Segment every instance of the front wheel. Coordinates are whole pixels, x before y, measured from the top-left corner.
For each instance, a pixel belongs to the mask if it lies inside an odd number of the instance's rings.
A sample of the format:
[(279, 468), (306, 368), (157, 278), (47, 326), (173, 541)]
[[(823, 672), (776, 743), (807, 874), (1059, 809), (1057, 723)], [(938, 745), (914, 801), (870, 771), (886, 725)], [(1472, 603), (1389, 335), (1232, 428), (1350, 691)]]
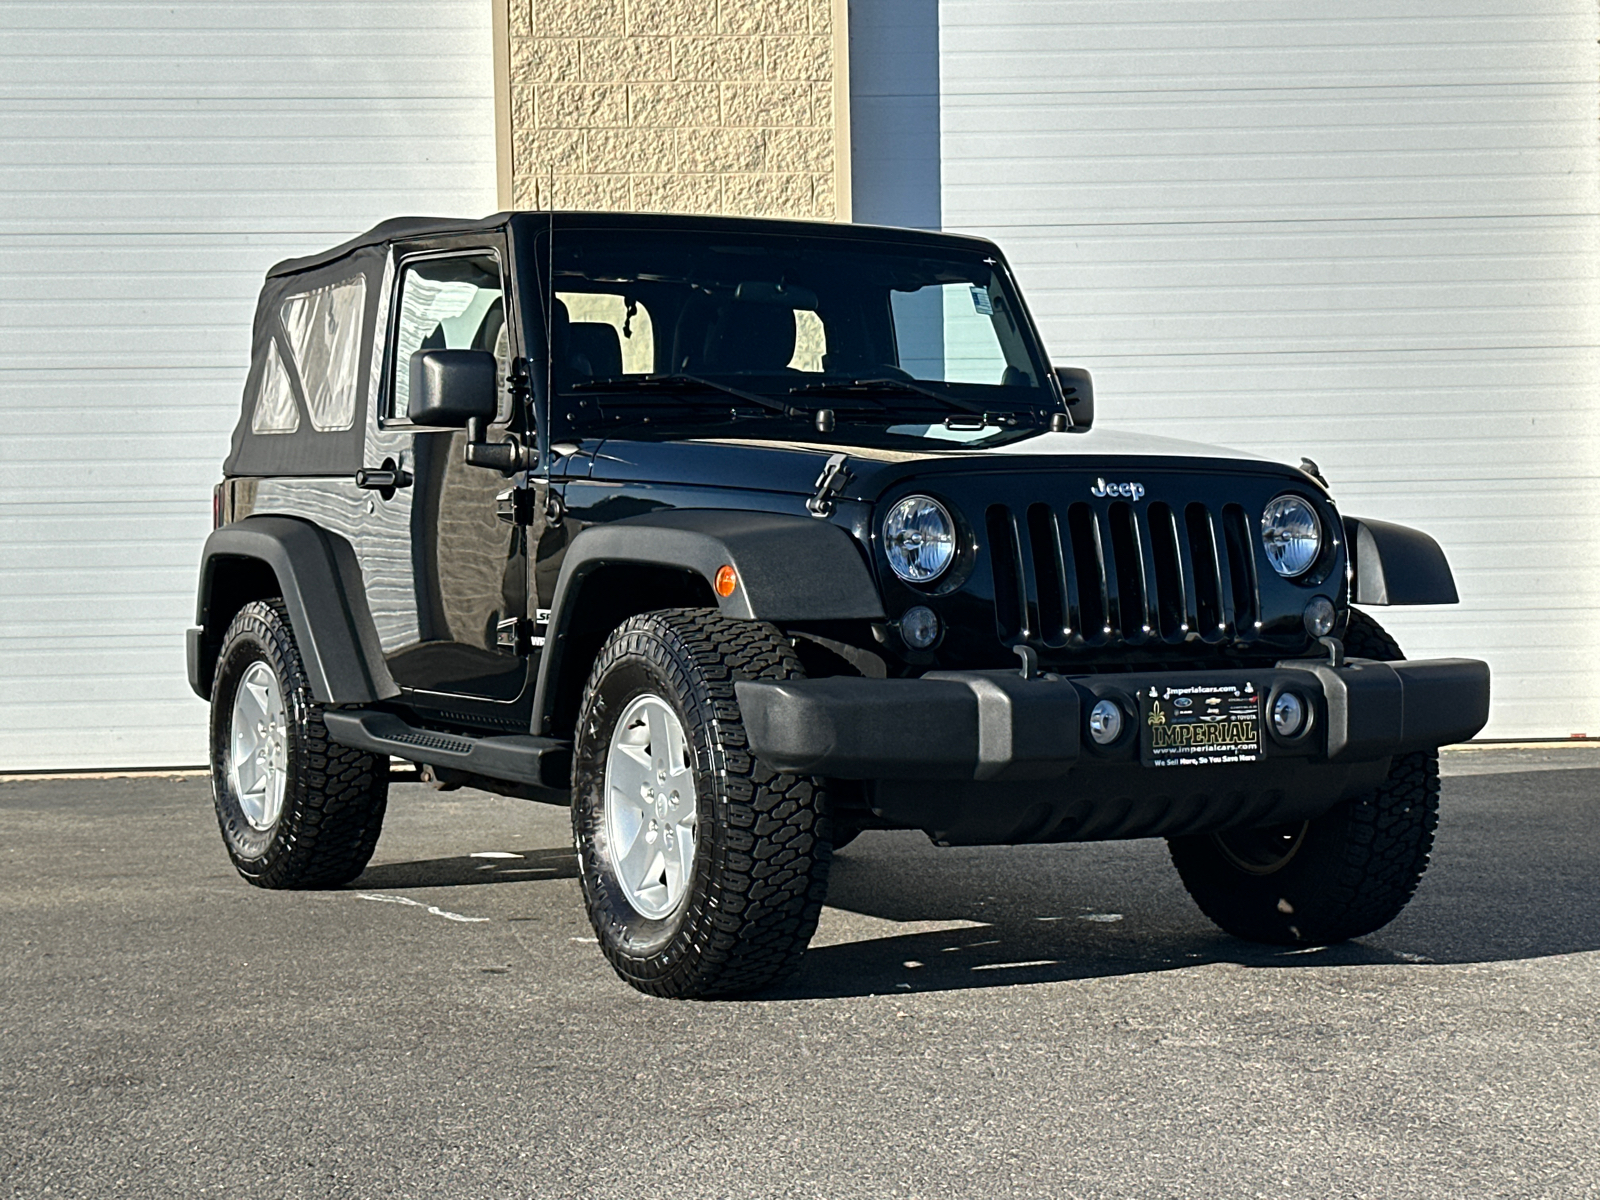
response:
[(666, 610), (634, 617), (614, 631), (600, 651), (585, 690), (574, 752), (572, 814), (584, 898), (602, 950), (620, 977), (644, 993), (683, 998), (751, 992), (779, 980), (796, 968), (820, 917), (831, 856), (826, 796), (820, 779), (774, 772), (750, 754), (734, 687), (735, 680), (798, 678), (803, 672), (791, 647), (771, 625), (731, 620), (704, 610)]
[[(1397, 917), (1413, 895), (1428, 864), (1439, 806), (1438, 753), (1430, 750), (1394, 756), (1386, 781), (1375, 790), (1340, 804), (1316, 819), (1268, 828), (1236, 830), (1169, 839), (1170, 854), (1188, 891), (1206, 916), (1233, 936), (1270, 944), (1331, 944), (1372, 933)], [(1344, 641), (1351, 656), (1392, 661), (1403, 657), (1397, 644), (1374, 620), (1357, 611), (1351, 611)]]

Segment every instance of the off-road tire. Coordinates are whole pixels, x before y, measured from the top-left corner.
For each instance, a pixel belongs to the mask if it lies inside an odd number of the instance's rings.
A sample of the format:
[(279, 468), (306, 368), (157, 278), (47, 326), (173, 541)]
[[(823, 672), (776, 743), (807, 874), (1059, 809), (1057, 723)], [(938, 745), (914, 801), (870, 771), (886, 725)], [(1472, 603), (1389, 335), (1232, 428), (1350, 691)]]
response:
[[(339, 887), (360, 875), (374, 852), (386, 810), (389, 758), (338, 745), (329, 739), (320, 707), (313, 699), (283, 602), (273, 599), (248, 603), (237, 613), (224, 635), (213, 682), (210, 732), (213, 797), (224, 844), (239, 874), (252, 885), (272, 889), (313, 889)], [(263, 660), (276, 675), (287, 718), (287, 770), (283, 807), (275, 822), (263, 831), (248, 823), (230, 781), (227, 766), (228, 743), (235, 699), (245, 670)]]
[[(729, 619), (706, 609), (656, 611), (629, 619), (610, 635), (596, 658), (582, 698), (574, 750), (572, 816), (583, 896), (601, 948), (620, 977), (644, 993), (671, 998), (711, 997), (753, 992), (783, 979), (797, 967), (815, 929), (826, 893), (832, 851), (824, 780), (774, 771), (751, 755), (733, 683), (739, 680), (803, 678), (794, 649), (771, 624)], [(630, 904), (610, 858), (603, 804), (607, 757), (615, 724), (631, 700), (647, 693), (661, 697), (676, 712), (691, 750), (697, 809), (697, 841), (688, 888), (678, 909), (659, 920), (648, 920)]]
[[(1245, 870), (1227, 850), (1229, 834), (1169, 838), (1170, 854), (1189, 893), (1203, 912), (1224, 931), (1243, 939), (1272, 944), (1330, 944), (1369, 934), (1392, 921), (1411, 899), (1428, 864), (1439, 810), (1438, 751), (1428, 750), (1394, 756), (1386, 782), (1371, 792), (1340, 804), (1315, 820), (1268, 831), (1294, 847), (1270, 872)], [(1403, 657), (1398, 645), (1373, 618), (1352, 609), (1343, 638), (1349, 656), (1392, 661)]]

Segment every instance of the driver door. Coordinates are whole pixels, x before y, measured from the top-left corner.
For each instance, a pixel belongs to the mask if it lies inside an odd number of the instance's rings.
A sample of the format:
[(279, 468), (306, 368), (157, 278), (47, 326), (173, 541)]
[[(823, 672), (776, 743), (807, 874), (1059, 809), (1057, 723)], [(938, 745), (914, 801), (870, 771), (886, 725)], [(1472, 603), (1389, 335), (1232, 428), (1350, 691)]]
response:
[(529, 432), (526, 396), (513, 396), (505, 386), (514, 356), (520, 353), (502, 245), (481, 244), (400, 256), (385, 363), (383, 433), (398, 440), (402, 466), (413, 476), (409, 492), (409, 581), (415, 604), (414, 636), (385, 650), (389, 669), (409, 705), (463, 723), (526, 731), (531, 702), (528, 586), (530, 526), (524, 523), (533, 505), (516, 501), (516, 486), (498, 472), (465, 464), (466, 431), (415, 427), (408, 419), (410, 357), (423, 349), (482, 349), (496, 354), (501, 408), (488, 440), (498, 440), (505, 431)]

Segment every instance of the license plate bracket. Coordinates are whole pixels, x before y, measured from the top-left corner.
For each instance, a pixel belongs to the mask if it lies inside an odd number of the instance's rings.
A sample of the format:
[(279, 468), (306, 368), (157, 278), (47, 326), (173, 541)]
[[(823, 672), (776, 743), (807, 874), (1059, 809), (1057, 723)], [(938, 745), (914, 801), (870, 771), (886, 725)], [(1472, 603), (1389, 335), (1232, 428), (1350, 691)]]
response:
[(1237, 683), (1154, 685), (1141, 689), (1141, 760), (1146, 767), (1172, 767), (1241, 764), (1259, 761), (1263, 757), (1262, 694), (1249, 682)]

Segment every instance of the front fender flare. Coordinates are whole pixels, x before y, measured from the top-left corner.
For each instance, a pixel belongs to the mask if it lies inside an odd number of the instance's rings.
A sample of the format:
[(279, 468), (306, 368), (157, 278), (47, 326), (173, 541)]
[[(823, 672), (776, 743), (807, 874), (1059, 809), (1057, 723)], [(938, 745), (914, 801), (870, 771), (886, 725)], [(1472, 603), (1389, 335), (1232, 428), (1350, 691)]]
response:
[(1355, 603), (1373, 605), (1456, 604), (1459, 597), (1447, 559), (1437, 542), (1427, 534), (1405, 526), (1369, 519), (1345, 517), (1343, 522), (1353, 576), (1351, 598)]
[(541, 662), (535, 700), (534, 729), (541, 729), (553, 713), (577, 606), (574, 602), (588, 577), (601, 568), (619, 564), (665, 568), (704, 578), (714, 596), (717, 571), (726, 564), (735, 570), (738, 581), (731, 595), (716, 597), (720, 612), (732, 618), (777, 622), (880, 620), (885, 616), (881, 599), (861, 548), (846, 530), (822, 520), (794, 515), (733, 510), (685, 509), (644, 514), (588, 527), (576, 535), (566, 553), (553, 594), (545, 651)]
[(224, 630), (233, 613), (219, 610), (217, 582), (231, 560), (254, 560), (267, 566), (275, 575), (314, 699), (323, 704), (367, 704), (401, 694), (390, 674), (368, 605), (360, 566), (348, 541), (308, 521), (286, 516), (256, 515), (219, 528), (208, 537), (202, 556), (196, 618), (197, 630), (191, 632), (190, 655), (191, 686), (206, 700)]

